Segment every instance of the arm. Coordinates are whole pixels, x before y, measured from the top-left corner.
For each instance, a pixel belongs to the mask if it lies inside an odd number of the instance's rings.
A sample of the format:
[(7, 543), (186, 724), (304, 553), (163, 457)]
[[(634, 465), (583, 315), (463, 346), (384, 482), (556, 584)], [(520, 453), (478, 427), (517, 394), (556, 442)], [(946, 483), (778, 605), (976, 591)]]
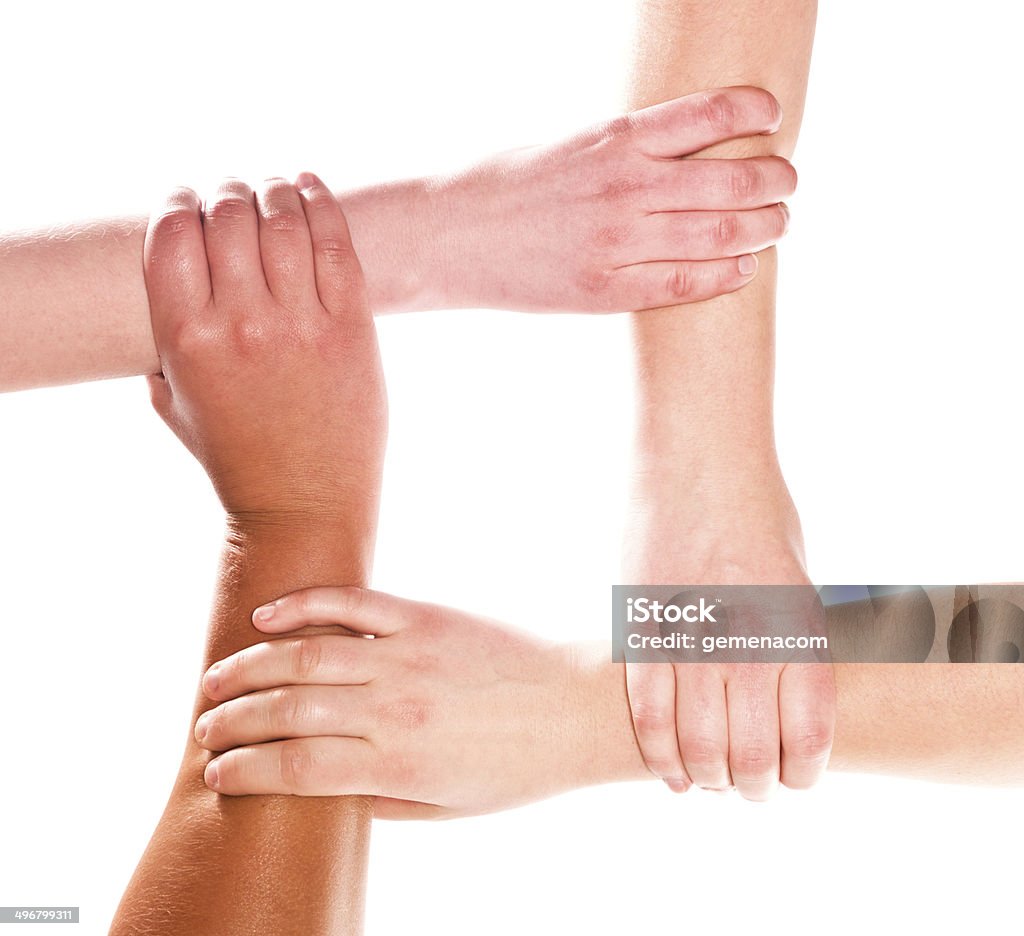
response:
[[(560, 645), (463, 612), (358, 589), (315, 588), (279, 599), (270, 616), (256, 617), (260, 630), (277, 637), (216, 664), (205, 675), (204, 690), (221, 704), (202, 720), (203, 745), (219, 754), (218, 788), (229, 794), (288, 792), (303, 795), (374, 794), (376, 815), (387, 818), (448, 818), (507, 809), (585, 785), (650, 778), (632, 727), (622, 664), (612, 662), (607, 648), (594, 644)], [(961, 783), (1024, 784), (1024, 667), (994, 664), (869, 665), (837, 663), (838, 722), (829, 768)], [(829, 613), (830, 637), (849, 643), (852, 635), (838, 633), (858, 624), (861, 616), (853, 607)], [(339, 623), (376, 639), (295, 633), (298, 627)], [(302, 745), (304, 769), (282, 781), (281, 758), (290, 744)], [(356, 737), (384, 756), (359, 757)]]
[[(146, 276), (163, 376), (151, 378), (154, 406), (207, 470), (228, 515), (227, 535), (206, 652), (207, 662), (258, 640), (247, 609), (282, 588), (326, 580), (363, 584), (369, 578), (376, 524), (387, 410), (375, 336), (359, 270), (337, 202), (318, 180), (307, 178), (300, 193), (282, 181), (268, 183), (257, 197), (240, 182), (225, 183), (201, 220), (195, 193), (178, 191), (150, 227), (146, 247)], [(202, 782), (208, 754), (190, 737), (168, 805), (118, 909), (112, 934), (202, 933), (247, 936), (256, 932), (355, 933), (360, 931), (371, 806), (366, 799), (308, 800), (275, 797), (228, 802)], [(198, 695), (193, 721), (210, 703)]]
[[(773, 394), (776, 251), (760, 252), (758, 277), (741, 291), (694, 306), (686, 316), (660, 310), (633, 317), (637, 406), (633, 485), (625, 546), (624, 581), (637, 584), (799, 584), (807, 581), (800, 524), (777, 461), (773, 425)], [(768, 797), (779, 780), (795, 788), (811, 785), (827, 762), (834, 718), (832, 676), (828, 667), (719, 669), (629, 667), (629, 690), (638, 736), (651, 768), (681, 792), (691, 783), (714, 789), (734, 785), (749, 799)], [(815, 0), (720, 0), (641, 0), (638, 42), (630, 93), (631, 105), (641, 107), (691, 89), (723, 84), (759, 84), (779, 100), (784, 117), (778, 134), (713, 147), (713, 156), (790, 157), (801, 121), (815, 21)], [(719, 118), (726, 127), (733, 117), (727, 104), (716, 103)], [(745, 184), (756, 191), (764, 182), (753, 172)]]
[[(339, 195), (366, 278), (371, 308), (378, 313), (432, 308), (489, 307), (544, 311), (603, 312), (697, 300), (738, 288), (754, 277), (736, 258), (775, 242), (784, 233), (784, 216), (775, 203), (789, 192), (790, 174), (778, 166), (767, 166), (766, 188), (761, 194), (737, 190), (732, 177), (752, 167), (726, 161), (682, 163), (675, 159), (733, 135), (772, 132), (775, 113), (764, 108), (762, 95), (742, 89), (724, 92), (738, 119), (727, 134), (706, 121), (700, 95), (583, 130), (563, 142), (507, 153), (446, 177), (395, 182)], [(141, 265), (146, 219), (125, 218), (0, 237), (0, 390), (151, 373), (159, 370)]]

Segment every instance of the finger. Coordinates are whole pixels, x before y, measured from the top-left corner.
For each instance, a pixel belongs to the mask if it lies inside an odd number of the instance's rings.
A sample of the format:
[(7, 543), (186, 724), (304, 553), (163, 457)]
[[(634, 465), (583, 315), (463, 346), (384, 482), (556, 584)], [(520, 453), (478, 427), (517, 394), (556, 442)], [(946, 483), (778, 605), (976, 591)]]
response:
[(729, 767), (734, 786), (745, 799), (763, 802), (772, 796), (778, 786), (780, 766), (780, 736), (778, 702), (779, 667), (762, 664), (743, 664), (732, 667), (726, 679), (726, 692), (729, 728)]
[(629, 265), (618, 268), (609, 275), (603, 298), (610, 309), (621, 310), (650, 309), (698, 302), (740, 289), (755, 278), (758, 262), (754, 255), (746, 254), (738, 258), (702, 261), (659, 261)]
[(674, 792), (684, 792), (690, 787), (690, 780), (685, 770), (679, 750), (676, 733), (676, 690), (674, 669), (670, 663), (645, 662), (641, 663), (626, 663), (627, 690), (637, 741), (648, 769), (666, 782)]
[(644, 221), (637, 237), (642, 238), (642, 245), (634, 262), (685, 260), (709, 260), (757, 252), (778, 242), (786, 234), (790, 214), (784, 204), (769, 207), (750, 211), (728, 212), (693, 212), (659, 213), (651, 215)]
[(275, 178), (266, 180), (257, 195), (258, 223), (260, 251), (265, 278), (271, 292), (280, 302), (291, 308), (305, 306), (317, 300), (311, 239), (301, 201), (294, 185), (283, 179)]
[(651, 212), (678, 211), (746, 210), (774, 205), (792, 196), (797, 187), (798, 177), (791, 163), (779, 156), (762, 156), (742, 159), (693, 159), (657, 167), (650, 180), (644, 204)]
[(309, 173), (302, 173), (296, 181), (311, 237), (315, 268), (316, 287), (322, 304), (328, 311), (340, 314), (351, 310), (353, 294), (362, 295), (363, 283), (362, 271), (353, 248), (346, 220), (334, 195), (318, 177)]
[(781, 124), (782, 109), (775, 97), (763, 89), (742, 86), (709, 90), (693, 94), (640, 110), (627, 116), (643, 151), (652, 156), (672, 158), (689, 154), (726, 140), (776, 131)]
[(821, 777), (828, 765), (834, 735), (836, 712), (836, 699), (833, 666), (826, 663), (811, 664), (789, 664), (783, 669), (779, 684), (779, 705), (782, 749), (781, 782), (791, 789), (806, 789), (814, 785)]
[(341, 625), (360, 633), (383, 637), (392, 635), (412, 622), (416, 604), (384, 593), (352, 586), (326, 587), (320, 586), (297, 591), (257, 608), (252, 614), (255, 628), (267, 633), (282, 633), (306, 626)]
[(341, 737), (366, 737), (374, 726), (368, 692), (362, 686), (288, 686), (252, 693), (223, 703), (202, 714), (197, 721), (194, 732), (197, 743), (209, 750), (222, 751), (239, 746), (291, 738), (331, 735)]
[(357, 738), (318, 737), (288, 740), (238, 748), (215, 757), (206, 767), (205, 778), (208, 787), (220, 793), (230, 795), (269, 794), (288, 794), (304, 796), (367, 795), (393, 795), (386, 766), (370, 742)]
[(151, 216), (146, 235), (144, 249), (144, 275), (151, 308), (152, 327), (157, 348), (172, 344), (171, 338), (180, 328), (184, 320), (200, 313), (207, 305), (211, 296), (210, 274), (204, 239), (200, 198), (190, 189), (177, 187)]
[(228, 179), (220, 184), (214, 197), (204, 205), (203, 223), (214, 300), (229, 300), (241, 306), (266, 294), (267, 288), (260, 255), (258, 222), (253, 192), (248, 185), (236, 179)]
[(729, 730), (725, 683), (722, 673), (716, 666), (696, 663), (676, 665), (677, 694), (676, 714), (678, 741), (685, 769), (694, 784), (704, 789), (715, 790), (727, 790), (733, 785), (729, 770)]
[(204, 675), (202, 685), (204, 695), (216, 701), (227, 700), (253, 691), (285, 685), (363, 685), (379, 674), (379, 654), (374, 654), (374, 642), (364, 637), (323, 635), (265, 641), (243, 649), (212, 665)]

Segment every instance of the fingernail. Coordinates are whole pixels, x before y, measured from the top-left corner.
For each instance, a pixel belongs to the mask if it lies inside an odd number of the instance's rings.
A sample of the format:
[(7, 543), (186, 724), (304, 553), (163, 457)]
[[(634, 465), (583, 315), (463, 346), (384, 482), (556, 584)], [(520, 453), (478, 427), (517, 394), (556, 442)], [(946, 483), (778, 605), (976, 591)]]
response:
[(204, 687), (204, 691), (208, 693), (216, 691), (220, 683), (220, 669), (219, 664), (214, 664), (207, 672), (204, 677), (203, 683)]
[(788, 228), (791, 215), (787, 204), (782, 201), (779, 205), (783, 212), (785, 216), (786, 222), (786, 227)]
[(205, 781), (208, 787), (214, 790), (218, 790), (220, 785), (218, 761), (214, 760), (207, 765), (205, 772)]
[(195, 736), (198, 742), (202, 742), (207, 734), (209, 718), (208, 720), (205, 715), (198, 718), (195, 728)]
[(311, 173), (303, 172), (296, 177), (296, 184), (299, 189), (305, 189), (315, 186), (318, 180), (316, 176)]
[(276, 609), (276, 603), (272, 602), (264, 605), (256, 609), (253, 615), (254, 621), (258, 621), (265, 622), (269, 620), (274, 616)]
[(687, 783), (681, 779), (673, 778), (664, 780), (671, 791), (675, 793), (684, 793), (687, 791), (688, 787)]
[(749, 276), (756, 272), (758, 266), (758, 262), (755, 256), (750, 254), (739, 257), (738, 262), (738, 269), (740, 274), (744, 276)]

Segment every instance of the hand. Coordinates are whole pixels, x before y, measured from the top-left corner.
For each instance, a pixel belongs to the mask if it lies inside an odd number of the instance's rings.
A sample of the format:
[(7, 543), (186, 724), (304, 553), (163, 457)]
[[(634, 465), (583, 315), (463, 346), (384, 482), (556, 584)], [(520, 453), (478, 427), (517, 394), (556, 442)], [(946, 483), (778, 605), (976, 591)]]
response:
[[(687, 663), (674, 665), (666, 662), (627, 665), (627, 686), (637, 739), (649, 769), (677, 792), (685, 792), (691, 784), (718, 791), (734, 787), (746, 799), (760, 801), (771, 797), (780, 781), (790, 789), (811, 787), (827, 768), (835, 725), (835, 683), (831, 664), (797, 663), (788, 665)], [(667, 507), (664, 498), (636, 499), (627, 538), (627, 576), (637, 584), (807, 584), (799, 522), (780, 473), (766, 469), (755, 481), (738, 485), (734, 503), (723, 492), (721, 482), (713, 498), (698, 492)], [(695, 491), (708, 491), (712, 486), (696, 484)]]
[(631, 778), (646, 773), (635, 748), (619, 670), (589, 662), (585, 651), (546, 642), (498, 623), (449, 609), (354, 588), (315, 588), (292, 594), (253, 613), (254, 626), (269, 634), (284, 634), (308, 625), (343, 624), (356, 636), (290, 636), (249, 647), (211, 666), (203, 680), (204, 694), (221, 704), (205, 713), (196, 725), (196, 738), (205, 749), (224, 752), (210, 762), (205, 774), (208, 785), (222, 794), (282, 793), (304, 795), (375, 794), (375, 815), (386, 818), (449, 818), (506, 809), (594, 782)]
[(386, 401), (374, 327), (365, 296), (361, 270), (351, 246), (345, 220), (333, 195), (316, 177), (303, 174), (295, 186), (277, 178), (265, 182), (257, 196), (242, 182), (228, 179), (204, 207), (192, 190), (177, 190), (150, 222), (143, 258), (162, 375), (150, 379), (153, 404), (162, 417), (206, 469), (229, 516), (244, 521), (281, 517), (337, 517), (373, 528), (386, 430)]
[(446, 270), (437, 305), (512, 308), (535, 311), (610, 312), (667, 306), (697, 301), (741, 288), (755, 277), (756, 259), (751, 254), (777, 242), (787, 230), (788, 210), (780, 203), (795, 190), (796, 176), (790, 164), (779, 156), (744, 159), (681, 159), (720, 141), (777, 131), (782, 115), (776, 99), (761, 89), (738, 87), (698, 93), (645, 109), (585, 130), (558, 144), (519, 150), (497, 157), (436, 185), (443, 212), (443, 238), (434, 239), (453, 262)]

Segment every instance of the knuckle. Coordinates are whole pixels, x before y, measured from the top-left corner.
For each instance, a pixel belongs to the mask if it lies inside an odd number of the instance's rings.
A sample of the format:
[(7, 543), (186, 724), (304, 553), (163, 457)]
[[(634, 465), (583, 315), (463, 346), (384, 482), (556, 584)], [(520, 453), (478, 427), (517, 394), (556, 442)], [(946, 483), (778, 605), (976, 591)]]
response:
[(727, 751), (724, 745), (716, 738), (705, 736), (699, 736), (687, 741), (684, 746), (684, 757), (687, 762), (703, 766), (724, 766), (728, 759)]
[(740, 231), (740, 224), (738, 216), (732, 213), (722, 214), (712, 227), (711, 232), (711, 241), (714, 246), (720, 248), (727, 248), (732, 246), (738, 239)]
[(270, 730), (276, 730), (290, 728), (299, 724), (305, 712), (305, 707), (300, 699), (287, 688), (273, 689), (267, 699), (266, 712), (266, 717)]
[(761, 778), (778, 771), (778, 753), (765, 746), (753, 744), (740, 746), (730, 757), (730, 765), (733, 775), (742, 778)]
[(679, 769), (677, 764), (670, 758), (663, 756), (645, 756), (645, 762), (648, 768), (652, 773), (660, 778), (676, 777), (679, 773)]
[(309, 590), (305, 590), (287, 596), (287, 604), (290, 610), (300, 619), (308, 619), (314, 609), (314, 593)]
[(822, 722), (801, 725), (785, 746), (787, 754), (795, 755), (800, 758), (817, 759), (827, 754), (830, 750), (832, 745), (833, 733), (830, 726)]
[(335, 196), (322, 181), (311, 173), (303, 173), (317, 179), (317, 182), (303, 187), (295, 186), (297, 190), (301, 190), (302, 194), (308, 205), (317, 210), (329, 208), (338, 203)]
[(279, 234), (290, 235), (301, 231), (305, 223), (295, 212), (284, 208), (275, 208), (266, 212), (263, 221), (270, 231)]
[(404, 730), (413, 730), (421, 727), (428, 721), (430, 713), (430, 706), (419, 699), (407, 698), (401, 698), (396, 700), (381, 702), (378, 707), (378, 720), (393, 725)]
[(207, 221), (214, 224), (227, 225), (233, 225), (250, 219), (254, 213), (254, 209), (251, 198), (246, 198), (238, 192), (226, 192), (218, 195), (206, 208), (204, 214)]
[(670, 298), (678, 300), (686, 300), (694, 293), (695, 287), (694, 275), (690, 267), (682, 264), (675, 264), (667, 275), (666, 292)]
[(576, 283), (577, 287), (583, 295), (591, 299), (605, 294), (609, 287), (611, 280), (611, 275), (609, 271), (601, 269), (588, 269), (576, 276)]
[(243, 353), (248, 352), (260, 353), (269, 344), (276, 344), (276, 330), (273, 326), (273, 320), (265, 316), (253, 315), (244, 315), (232, 321), (228, 327), (229, 346)]
[(613, 248), (622, 246), (630, 240), (633, 232), (631, 225), (607, 225), (599, 228), (594, 234), (594, 243), (599, 248)]
[(342, 616), (357, 615), (368, 600), (368, 590), (355, 586), (344, 586), (337, 592), (338, 605)]
[(180, 361), (199, 362), (218, 353), (220, 342), (217, 330), (206, 325), (191, 316), (182, 316), (174, 319), (165, 327), (162, 355), (173, 353)]
[(244, 683), (252, 676), (252, 649), (245, 648), (234, 655), (230, 662), (222, 665), (222, 674), (221, 678), (222, 683), (227, 675), (236, 681)]
[(725, 133), (731, 132), (736, 123), (736, 109), (732, 98), (727, 94), (718, 92), (703, 95), (698, 107), (699, 117), (709, 128), (716, 132)]
[(739, 163), (733, 167), (730, 176), (730, 182), (731, 194), (740, 201), (744, 203), (757, 198), (764, 192), (764, 179), (763, 172), (756, 163)]
[(638, 733), (646, 736), (659, 735), (668, 731), (674, 731), (676, 722), (674, 708), (657, 703), (635, 702), (632, 707), (633, 721)]
[(306, 682), (311, 681), (320, 671), (323, 658), (322, 645), (318, 638), (301, 638), (295, 642), (292, 649), (292, 675), (297, 681)]
[(615, 175), (604, 181), (598, 191), (598, 196), (609, 199), (620, 199), (632, 196), (648, 188), (645, 181), (635, 175)]
[(435, 638), (444, 630), (448, 622), (448, 610), (439, 605), (427, 603), (418, 608), (418, 626), (432, 633)]
[(351, 241), (349, 239), (337, 236), (321, 236), (315, 240), (314, 245), (317, 252), (321, 258), (332, 264), (340, 266), (351, 262), (354, 257)]
[(263, 184), (263, 189), (264, 197), (278, 197), (283, 196), (288, 197), (295, 194), (295, 188), (293, 184), (286, 179), (280, 176), (271, 176), (264, 179)]
[(318, 762), (313, 752), (304, 744), (294, 741), (286, 741), (280, 745), (278, 767), (280, 779), (285, 788), (300, 793), (310, 789), (315, 779)]
[(179, 238), (193, 231), (195, 218), (197, 214), (196, 210), (181, 204), (176, 204), (169, 206), (151, 219), (150, 224), (151, 237), (160, 240)]

